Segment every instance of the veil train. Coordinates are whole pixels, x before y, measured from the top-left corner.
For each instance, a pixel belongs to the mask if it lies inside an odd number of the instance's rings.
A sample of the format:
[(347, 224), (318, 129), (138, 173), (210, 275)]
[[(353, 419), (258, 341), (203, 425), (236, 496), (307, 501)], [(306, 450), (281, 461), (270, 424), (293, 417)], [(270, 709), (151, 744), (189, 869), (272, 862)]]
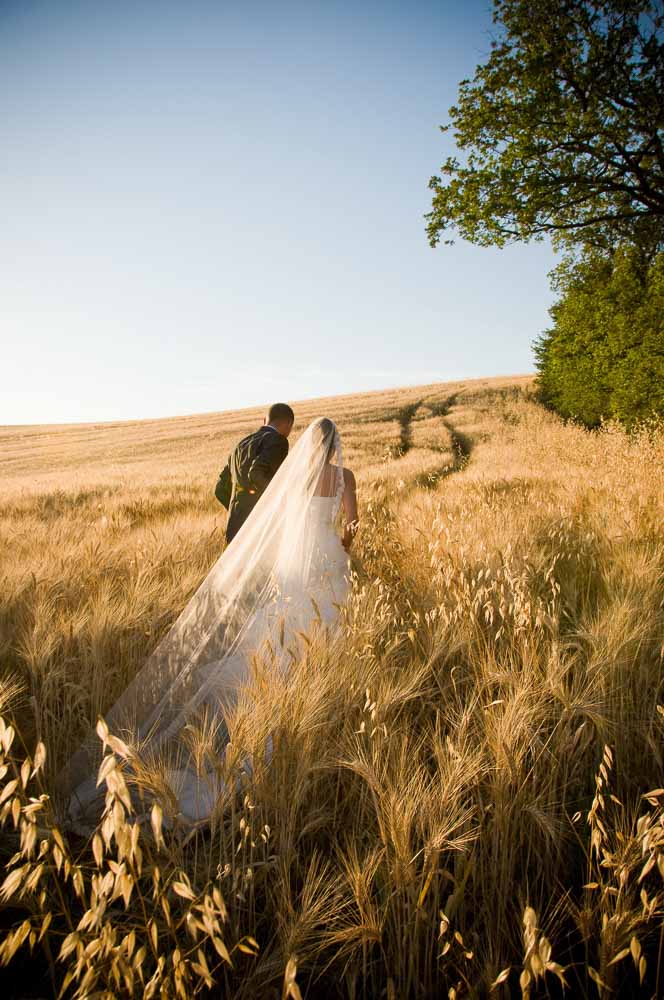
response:
[[(189, 780), (190, 771), (177, 766), (183, 752), (176, 739), (198, 710), (212, 712), (223, 726), (224, 710), (235, 703), (240, 688), (251, 675), (252, 656), (272, 640), (272, 648), (284, 648), (284, 637), (293, 636), (319, 617), (321, 601), (329, 608), (340, 598), (338, 559), (326, 552), (317, 527), (317, 489), (328, 461), (337, 470), (327, 500), (327, 517), (333, 521), (340, 507), (344, 484), (340, 438), (333, 421), (320, 417), (307, 427), (267, 487), (247, 522), (226, 548), (187, 605), (130, 684), (104, 717), (108, 730), (129, 743), (135, 760), (173, 759), (170, 774), (176, 784), (181, 776), (180, 805), (185, 816), (204, 813), (221, 791), (212, 780), (208, 791)], [(100, 739), (92, 732), (71, 758), (61, 776), (70, 821), (81, 825), (100, 795), (95, 782), (101, 755)]]

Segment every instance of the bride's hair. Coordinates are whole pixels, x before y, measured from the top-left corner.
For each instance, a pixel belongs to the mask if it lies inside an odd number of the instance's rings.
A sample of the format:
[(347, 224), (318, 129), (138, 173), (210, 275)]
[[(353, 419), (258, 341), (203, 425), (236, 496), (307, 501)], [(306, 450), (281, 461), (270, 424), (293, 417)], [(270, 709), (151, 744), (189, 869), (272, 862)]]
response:
[(318, 426), (320, 437), (320, 442), (322, 449), (326, 452), (325, 461), (329, 461), (332, 456), (335, 452), (337, 448), (337, 431), (336, 426), (333, 421), (328, 418), (324, 417), (319, 419)]

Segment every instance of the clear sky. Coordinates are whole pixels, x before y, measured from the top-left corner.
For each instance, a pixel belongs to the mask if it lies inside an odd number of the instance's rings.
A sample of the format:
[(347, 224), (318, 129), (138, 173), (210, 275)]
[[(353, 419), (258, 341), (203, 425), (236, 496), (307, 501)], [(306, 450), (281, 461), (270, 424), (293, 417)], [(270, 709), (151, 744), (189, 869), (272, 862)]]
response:
[(453, 149), (453, 136), (439, 132), (459, 85), (488, 54), (492, 28), (490, 4), (483, 1), (264, 0), (0, 0), (0, 114), (3, 152), (0, 161), (0, 423), (34, 423), (167, 416), (422, 382), (533, 371), (532, 340), (548, 325), (551, 296), (547, 274), (556, 261), (546, 243), (487, 250), (459, 242), (452, 247), (429, 248), (423, 216), (430, 206), (429, 178)]

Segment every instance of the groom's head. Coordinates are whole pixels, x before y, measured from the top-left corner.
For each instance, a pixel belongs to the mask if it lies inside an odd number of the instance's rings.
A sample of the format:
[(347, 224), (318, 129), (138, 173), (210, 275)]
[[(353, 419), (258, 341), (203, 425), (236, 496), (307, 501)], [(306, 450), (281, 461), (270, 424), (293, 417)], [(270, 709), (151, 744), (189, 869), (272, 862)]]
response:
[(288, 437), (293, 427), (294, 421), (294, 413), (290, 406), (284, 403), (276, 403), (271, 406), (265, 419), (265, 423), (273, 427), (281, 434), (285, 437)]

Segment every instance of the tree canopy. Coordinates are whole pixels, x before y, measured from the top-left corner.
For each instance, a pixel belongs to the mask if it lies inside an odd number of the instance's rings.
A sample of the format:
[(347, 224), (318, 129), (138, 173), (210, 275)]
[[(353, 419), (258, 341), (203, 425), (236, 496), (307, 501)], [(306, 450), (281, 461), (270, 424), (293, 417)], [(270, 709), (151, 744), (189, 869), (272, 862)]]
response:
[(616, 418), (629, 427), (655, 413), (664, 414), (664, 253), (659, 253), (649, 265), (636, 247), (620, 247), (610, 258), (600, 253), (587, 254), (581, 261), (564, 260), (554, 272), (554, 286), (561, 297), (550, 310), (554, 325), (541, 336), (535, 344), (540, 399), (563, 416), (579, 419), (589, 426), (597, 426), (603, 418)]
[(453, 127), (457, 147), (466, 153), (465, 163), (451, 155), (429, 183), (434, 195), (426, 229), (432, 247), (455, 230), (462, 237), (480, 245), (496, 245), (551, 236), (557, 246), (569, 248), (579, 244), (606, 250), (624, 242), (638, 245), (652, 255), (664, 246), (664, 0), (494, 0), (494, 22), (499, 30), (486, 63), (478, 67), (473, 80), (460, 82), (458, 104), (450, 109), (451, 123), (440, 127), (444, 132)]

